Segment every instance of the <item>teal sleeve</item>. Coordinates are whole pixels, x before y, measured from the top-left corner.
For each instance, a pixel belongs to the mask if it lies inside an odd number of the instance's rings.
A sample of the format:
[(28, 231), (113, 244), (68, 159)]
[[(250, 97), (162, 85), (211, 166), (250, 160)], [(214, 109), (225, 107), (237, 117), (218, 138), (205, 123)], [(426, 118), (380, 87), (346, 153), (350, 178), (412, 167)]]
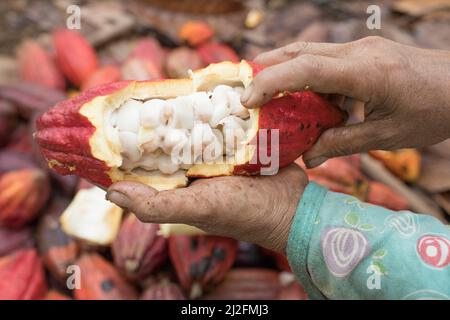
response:
[(407, 211), (393, 211), (377, 206), (364, 203), (352, 196), (328, 191), (315, 183), (310, 183), (303, 194), (292, 224), (286, 250), (289, 262), (293, 271), (306, 290), (311, 299), (450, 299), (450, 228), (431, 216), (417, 214)]

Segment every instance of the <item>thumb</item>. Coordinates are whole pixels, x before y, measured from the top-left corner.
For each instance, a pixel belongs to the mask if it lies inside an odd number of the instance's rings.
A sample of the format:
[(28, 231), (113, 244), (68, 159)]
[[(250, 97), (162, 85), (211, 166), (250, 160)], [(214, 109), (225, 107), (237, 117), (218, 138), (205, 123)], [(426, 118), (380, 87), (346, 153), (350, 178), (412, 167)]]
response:
[(209, 206), (204, 205), (205, 201), (201, 201), (203, 185), (200, 184), (190, 187), (164, 191), (159, 191), (142, 183), (127, 181), (121, 181), (110, 186), (107, 193), (106, 198), (110, 201), (121, 207), (134, 213), (142, 222), (161, 223), (184, 223), (191, 224), (201, 220), (210, 210)]
[(303, 160), (308, 168), (317, 167), (329, 158), (348, 155), (368, 151), (372, 149), (380, 149), (385, 142), (385, 135), (381, 134), (383, 130), (379, 130), (383, 127), (379, 122), (373, 121), (370, 122), (355, 124), (343, 127), (331, 128), (322, 133), (318, 140), (310, 150), (303, 155)]

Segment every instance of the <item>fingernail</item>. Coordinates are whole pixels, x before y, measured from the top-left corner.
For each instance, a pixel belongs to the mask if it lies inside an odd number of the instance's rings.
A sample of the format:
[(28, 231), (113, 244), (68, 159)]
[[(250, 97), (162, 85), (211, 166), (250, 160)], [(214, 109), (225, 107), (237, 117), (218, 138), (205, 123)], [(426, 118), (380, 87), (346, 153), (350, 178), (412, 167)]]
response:
[(252, 89), (253, 91), (253, 84), (251, 83), (244, 91), (241, 97), (241, 103), (244, 104), (248, 101), (251, 95)]
[(108, 191), (106, 195), (106, 199), (110, 201), (123, 208), (129, 208), (130, 201), (128, 197), (125, 195), (119, 192), (115, 191)]
[(316, 167), (320, 165), (327, 160), (328, 160), (328, 158), (323, 156), (319, 156), (319, 157), (314, 158), (310, 160), (305, 161), (305, 163), (308, 168), (312, 168)]

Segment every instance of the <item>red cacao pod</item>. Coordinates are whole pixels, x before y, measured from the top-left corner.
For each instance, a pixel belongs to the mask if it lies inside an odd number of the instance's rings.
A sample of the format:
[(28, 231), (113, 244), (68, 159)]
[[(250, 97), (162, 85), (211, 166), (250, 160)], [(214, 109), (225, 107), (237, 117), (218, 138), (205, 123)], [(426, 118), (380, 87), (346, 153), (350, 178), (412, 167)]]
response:
[[(278, 146), (279, 152), (278, 162), (275, 169), (287, 166), (312, 146), (324, 130), (342, 123), (345, 117), (339, 108), (330, 104), (315, 93), (309, 92), (286, 93), (280, 97), (275, 98), (262, 107), (248, 111), (239, 103), (239, 95), (236, 103), (243, 111), (252, 113), (245, 121), (248, 130), (238, 143), (244, 151), (233, 153), (232, 158), (224, 160), (222, 156), (215, 162), (192, 163), (191, 167), (172, 171), (174, 163), (166, 160), (168, 156), (164, 153), (159, 160), (159, 170), (145, 171), (126, 168), (127, 156), (136, 151), (138, 158), (145, 153), (130, 141), (121, 142), (122, 137), (138, 139), (137, 134), (130, 132), (124, 134), (111, 124), (115, 121), (112, 113), (126, 101), (133, 108), (131, 113), (123, 112), (126, 121), (128, 116), (135, 117), (136, 131), (143, 131), (145, 127), (140, 127), (139, 112), (144, 109), (134, 108), (145, 100), (168, 104), (163, 98), (175, 97), (182, 99), (192, 99), (196, 103), (200, 103), (192, 94), (200, 94), (210, 103), (207, 91), (231, 84), (238, 83), (247, 86), (251, 81), (255, 73), (263, 68), (246, 61), (239, 63), (225, 62), (211, 65), (193, 73), (190, 79), (176, 79), (157, 81), (123, 81), (91, 89), (74, 98), (60, 103), (38, 119), (35, 137), (51, 167), (61, 174), (76, 174), (106, 188), (115, 181), (130, 180), (142, 182), (159, 190), (163, 190), (186, 186), (189, 178), (218, 176), (238, 174), (244, 175), (259, 174), (271, 165), (262, 162), (259, 154), (271, 154), (270, 136), (279, 132)], [(219, 102), (214, 110), (229, 112), (228, 98), (218, 98)], [(183, 113), (194, 109), (186, 101), (177, 112)], [(147, 133), (165, 136), (164, 130), (174, 128), (161, 125), (162, 133), (157, 133), (152, 129)], [(208, 123), (200, 123), (201, 130), (213, 127)], [(267, 137), (267, 144), (261, 136)], [(270, 135), (262, 135), (270, 131)], [(148, 111), (152, 113), (152, 107)]]
[(119, 68), (115, 66), (111, 65), (112, 66), (107, 66), (100, 68), (92, 73), (89, 77), (84, 80), (81, 86), (81, 90), (84, 91), (93, 87), (106, 84), (117, 81), (121, 80), (121, 72)]
[(165, 261), (167, 257), (167, 240), (163, 237), (158, 235), (159, 225), (157, 224), (144, 223), (138, 220), (134, 214), (129, 214), (124, 220), (121, 226), (118, 234), (112, 245), (112, 250), (115, 264), (127, 278), (134, 279), (141, 279), (159, 268)]
[(152, 284), (145, 289), (140, 298), (140, 300), (186, 300), (186, 298), (180, 287), (176, 284), (167, 280), (164, 280), (157, 283)]
[(202, 45), (197, 48), (197, 53), (198, 52), (205, 65), (226, 61), (237, 62), (240, 60), (236, 52), (230, 47), (228, 45), (214, 42), (210, 42)]
[(79, 87), (98, 67), (98, 60), (94, 49), (80, 33), (74, 30), (64, 29), (54, 31), (53, 36), (53, 44), (56, 54), (56, 60), (61, 70), (71, 83)]
[(47, 287), (42, 262), (35, 249), (22, 249), (10, 255), (0, 258), (0, 300), (27, 300), (42, 299), (45, 295), (47, 291)]
[(46, 87), (65, 90), (65, 81), (63, 76), (57, 67), (53, 59), (48, 52), (47, 52), (36, 42), (31, 40), (27, 40), (19, 47), (17, 53), (19, 70), (21, 78), (24, 81), (41, 85)]
[(135, 58), (146, 61), (151, 62), (157, 69), (161, 74), (165, 63), (166, 55), (166, 51), (162, 48), (158, 40), (148, 37), (138, 40), (130, 55), (131, 58)]
[(70, 265), (74, 265), (79, 252), (78, 244), (62, 230), (59, 220), (61, 214), (70, 203), (71, 202), (67, 199), (56, 196), (46, 211), (46, 213), (39, 221), (36, 235), (38, 248), (45, 265), (55, 279), (64, 282), (67, 277), (67, 267)]
[(35, 112), (45, 111), (56, 103), (63, 100), (67, 97), (63, 91), (54, 89), (39, 85), (30, 83), (21, 82), (16, 84), (4, 84), (0, 85), (0, 98), (13, 104), (17, 109), (21, 117), (29, 120)]
[(75, 290), (74, 294), (76, 299), (81, 300), (131, 300), (137, 298), (137, 294), (134, 288), (123, 278), (115, 267), (101, 256), (95, 253), (87, 253), (82, 255), (77, 264), (80, 268), (81, 277), (80, 282), (80, 288)]
[(0, 147), (2, 147), (8, 143), (12, 134), (18, 123), (18, 113), (15, 107), (10, 103), (4, 100), (0, 100)]
[(229, 271), (222, 282), (212, 291), (204, 297), (204, 299), (225, 300), (274, 300), (279, 296), (282, 286), (280, 282), (279, 273), (274, 270), (262, 268), (237, 268)]
[(167, 58), (165, 67), (167, 75), (172, 78), (183, 78), (188, 76), (188, 70), (195, 70), (199, 69), (204, 66), (203, 62), (199, 55), (195, 50), (184, 47), (180, 47), (175, 49), (174, 49), (169, 53)]
[(34, 246), (34, 241), (31, 229), (29, 228), (25, 228), (18, 230), (4, 228), (0, 227), (0, 257), (7, 255), (11, 253), (16, 250), (24, 248), (29, 248)]
[(402, 196), (387, 186), (381, 183), (374, 181), (370, 181), (367, 197), (366, 201), (373, 204), (385, 207), (389, 209), (397, 211), (402, 210), (408, 210), (409, 206), (408, 201)]
[(127, 59), (123, 65), (121, 69), (121, 77), (125, 80), (142, 80), (140, 81), (149, 80), (157, 80), (165, 78), (161, 70), (156, 66), (154, 62), (132, 57)]
[(237, 249), (237, 242), (233, 239), (215, 236), (183, 236), (171, 236), (169, 239), (169, 254), (182, 287), (188, 292), (190, 298), (196, 298), (202, 295), (204, 291), (208, 291), (221, 282), (235, 261)]
[(50, 187), (47, 174), (39, 169), (24, 169), (13, 171), (3, 174), (0, 178), (0, 225), (5, 227), (16, 228), (20, 228), (34, 219), (38, 215), (50, 196)]
[(187, 43), (191, 46), (197, 46), (206, 42), (210, 40), (214, 35), (214, 31), (207, 23), (200, 21), (188, 21), (180, 28), (179, 33), (179, 37), (182, 41)]

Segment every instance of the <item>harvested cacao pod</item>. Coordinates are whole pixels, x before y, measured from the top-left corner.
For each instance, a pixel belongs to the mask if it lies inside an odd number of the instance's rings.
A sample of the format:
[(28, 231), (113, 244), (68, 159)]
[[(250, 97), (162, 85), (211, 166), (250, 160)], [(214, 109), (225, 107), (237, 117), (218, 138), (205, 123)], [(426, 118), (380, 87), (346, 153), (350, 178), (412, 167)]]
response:
[(115, 264), (127, 278), (134, 279), (141, 279), (159, 268), (165, 261), (167, 257), (167, 240), (158, 234), (159, 224), (143, 223), (133, 214), (129, 214), (124, 220), (121, 226), (118, 234), (112, 245), (112, 250)]
[(171, 236), (169, 239), (169, 254), (182, 287), (185, 291), (189, 293), (189, 298), (198, 298), (206, 291), (210, 290), (216, 285), (221, 282), (235, 261), (237, 249), (237, 241), (233, 239), (216, 236)]
[(32, 232), (30, 228), (23, 228), (19, 230), (11, 229), (0, 227), (0, 257), (7, 255), (11, 253), (16, 250), (26, 248), (30, 248), (34, 246), (34, 241)]
[(64, 90), (66, 85), (64, 78), (51, 55), (35, 41), (31, 40), (26, 40), (18, 49), (17, 54), (18, 58), (19, 72), (22, 80), (28, 82), (33, 83), (47, 87)]
[(162, 48), (160, 44), (157, 40), (149, 37), (138, 40), (135, 46), (130, 54), (130, 58), (136, 58), (145, 61), (151, 62), (155, 66), (159, 73), (163, 74), (162, 73), (164, 67), (166, 56), (166, 51)]
[(397, 211), (402, 210), (408, 210), (409, 206), (408, 201), (402, 196), (387, 186), (381, 183), (375, 181), (371, 181), (369, 185), (366, 201), (373, 204), (385, 207), (389, 209)]
[(18, 123), (18, 113), (15, 107), (9, 102), (4, 100), (0, 100), (0, 147), (2, 147), (8, 143), (12, 134)]
[(232, 48), (225, 44), (213, 42), (209, 42), (211, 43), (206, 43), (197, 48), (197, 52), (198, 52), (205, 65), (222, 62), (225, 61), (238, 62), (239, 58), (236, 52)]
[(115, 267), (101, 256), (95, 253), (85, 253), (80, 258), (77, 263), (80, 268), (80, 288), (74, 290), (75, 298), (79, 300), (131, 300), (137, 298), (137, 293), (134, 287), (133, 287), (123, 278)]
[(81, 86), (81, 90), (84, 91), (93, 87), (106, 84), (113, 82), (119, 81), (121, 78), (121, 72), (119, 68), (115, 66), (111, 65), (112, 66), (107, 66), (100, 68), (92, 73), (89, 77), (84, 80)]
[(25, 169), (8, 172), (0, 176), (0, 226), (11, 228), (19, 228), (32, 221), (38, 215), (50, 196), (50, 186), (47, 174), (40, 169)]
[(78, 244), (62, 230), (59, 220), (61, 214), (69, 204), (69, 200), (59, 197), (55, 197), (47, 210), (46, 214), (39, 220), (39, 222), (36, 235), (38, 248), (45, 265), (55, 279), (64, 282), (67, 277), (67, 267), (74, 264), (78, 256), (79, 250)]
[(53, 32), (53, 44), (56, 54), (56, 60), (60, 69), (72, 84), (79, 87), (91, 74), (97, 70), (98, 66), (98, 60), (94, 49), (78, 31), (66, 29), (60, 29)]
[(381, 161), (387, 169), (406, 182), (414, 182), (419, 178), (421, 165), (421, 156), (419, 152), (415, 149), (402, 149), (395, 151), (385, 151), (381, 150), (371, 151), (368, 153), (373, 157)]
[(13, 104), (17, 109), (22, 117), (29, 120), (34, 113), (44, 111), (66, 98), (66, 94), (62, 91), (35, 84), (22, 82), (15, 84), (0, 84), (0, 98)]
[(147, 80), (157, 80), (165, 78), (162, 72), (153, 62), (133, 57), (126, 60), (121, 69), (121, 77), (125, 80), (138, 80), (142, 81)]
[(15, 252), (10, 255), (0, 258), (0, 300), (30, 300), (41, 299), (45, 296), (47, 289), (44, 270), (42, 262), (35, 249), (24, 249)]
[[(273, 174), (280, 167), (286, 167), (312, 146), (322, 132), (328, 128), (341, 124), (346, 117), (339, 108), (330, 104), (315, 93), (309, 92), (286, 93), (268, 102), (264, 107), (250, 110), (243, 107), (240, 102), (240, 94), (262, 67), (244, 61), (240, 63), (222, 62), (194, 72), (190, 79), (163, 80), (149, 82), (123, 81), (91, 89), (72, 99), (64, 101), (38, 118), (35, 138), (51, 168), (62, 174), (76, 174), (104, 187), (121, 180), (139, 181), (160, 190), (186, 186), (189, 178), (208, 177), (238, 174), (258, 174), (266, 170)], [(278, 142), (279, 156), (270, 164), (258, 155), (270, 155), (271, 136), (278, 134)]]
[(347, 193), (355, 196), (362, 200), (364, 200), (366, 196), (368, 185), (368, 181), (363, 175), (360, 168), (360, 158), (358, 154), (354, 156), (332, 158), (315, 168), (307, 169), (303, 163), (303, 161), (297, 160), (297, 162), (306, 172), (311, 181), (314, 181), (327, 187), (333, 191)]
[(37, 166), (33, 161), (30, 155), (6, 149), (3, 149), (0, 153), (0, 174), (11, 171), (28, 168), (36, 168)]
[(140, 300), (186, 300), (185, 296), (178, 284), (171, 282), (167, 279), (151, 284), (145, 289), (140, 298)]
[(204, 299), (223, 300), (273, 300), (278, 298), (282, 285), (277, 271), (271, 269), (261, 268), (237, 268), (229, 271), (225, 276), (224, 280), (212, 291), (204, 296)]
[(214, 35), (214, 30), (206, 23), (202, 21), (188, 21), (180, 28), (179, 33), (179, 37), (181, 41), (185, 42), (191, 46), (197, 46), (206, 42), (210, 40)]
[(196, 70), (202, 68), (204, 65), (199, 55), (195, 50), (185, 47), (181, 47), (174, 49), (169, 53), (167, 58), (165, 67), (167, 75), (172, 78), (186, 78), (189, 74), (189, 70)]

